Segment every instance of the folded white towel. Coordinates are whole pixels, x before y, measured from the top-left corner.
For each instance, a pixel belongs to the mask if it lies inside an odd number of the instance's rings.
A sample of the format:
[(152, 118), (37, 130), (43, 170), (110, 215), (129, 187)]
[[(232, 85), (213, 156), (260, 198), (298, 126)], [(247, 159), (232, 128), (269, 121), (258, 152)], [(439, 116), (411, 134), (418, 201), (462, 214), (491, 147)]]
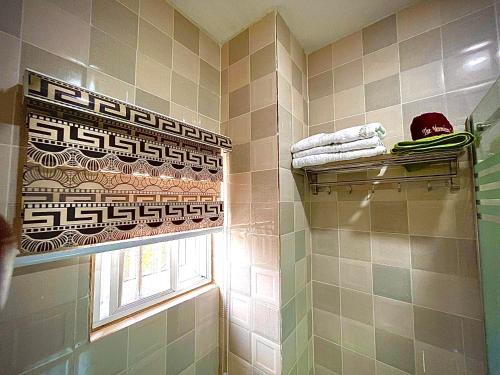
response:
[(293, 158), (299, 158), (312, 155), (332, 153), (345, 152), (355, 150), (367, 149), (372, 148), (379, 146), (383, 146), (381, 139), (377, 136), (373, 136), (373, 137), (356, 141), (338, 144), (334, 144), (325, 146), (321, 146), (297, 152), (293, 154)]
[(368, 157), (385, 154), (387, 150), (384, 146), (377, 146), (377, 147), (366, 149), (349, 151), (345, 152), (331, 153), (312, 155), (293, 159), (292, 164), (294, 168), (301, 168), (311, 166), (315, 166), (338, 161), (351, 160), (359, 158)]
[(333, 133), (325, 133), (317, 134), (302, 140), (292, 145), (291, 152), (294, 153), (316, 147), (325, 146), (333, 144), (339, 144), (374, 137), (372, 136), (377, 136), (381, 139), (385, 137), (386, 131), (380, 123), (371, 123), (369, 124), (343, 129)]

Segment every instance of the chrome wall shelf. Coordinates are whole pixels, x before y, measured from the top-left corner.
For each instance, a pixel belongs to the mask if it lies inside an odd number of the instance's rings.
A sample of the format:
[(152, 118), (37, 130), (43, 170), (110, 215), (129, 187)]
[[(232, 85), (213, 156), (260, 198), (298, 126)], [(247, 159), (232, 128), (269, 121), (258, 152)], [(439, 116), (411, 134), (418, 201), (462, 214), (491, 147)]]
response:
[[(353, 186), (358, 185), (371, 185), (371, 190), (374, 191), (376, 186), (382, 184), (397, 184), (399, 190), (401, 190), (401, 184), (406, 183), (420, 181), (426, 181), (429, 191), (432, 187), (432, 182), (437, 181), (447, 181), (451, 191), (460, 190), (460, 186), (453, 180), (457, 177), (459, 157), (464, 154), (465, 150), (455, 150), (453, 151), (447, 151), (419, 153), (401, 155), (387, 154), (373, 157), (354, 160), (330, 163), (318, 166), (303, 168), (310, 184), (312, 193), (316, 195), (321, 191), (325, 191), (331, 192), (333, 188), (346, 187), (351, 191)], [(429, 172), (429, 168), (423, 168), (408, 172), (403, 173), (399, 176), (387, 176), (379, 174), (371, 178), (367, 172), (367, 178), (355, 179), (338, 179), (339, 175), (356, 172), (364, 172), (397, 166), (411, 166), (415, 167), (420, 165), (424, 167), (442, 165), (446, 166), (446, 172), (433, 174), (434, 173), (424, 173)], [(322, 177), (325, 175), (332, 176), (332, 178)], [(417, 172), (424, 172), (420, 174)]]

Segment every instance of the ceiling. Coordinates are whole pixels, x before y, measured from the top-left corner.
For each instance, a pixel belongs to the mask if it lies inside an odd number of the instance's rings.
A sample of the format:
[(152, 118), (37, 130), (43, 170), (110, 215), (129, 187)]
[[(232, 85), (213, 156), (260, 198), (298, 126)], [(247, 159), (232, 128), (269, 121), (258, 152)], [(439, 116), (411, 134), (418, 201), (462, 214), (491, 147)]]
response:
[(170, 0), (175, 7), (222, 44), (273, 9), (277, 9), (306, 52), (310, 52), (353, 32), (417, 1), (414, 0)]

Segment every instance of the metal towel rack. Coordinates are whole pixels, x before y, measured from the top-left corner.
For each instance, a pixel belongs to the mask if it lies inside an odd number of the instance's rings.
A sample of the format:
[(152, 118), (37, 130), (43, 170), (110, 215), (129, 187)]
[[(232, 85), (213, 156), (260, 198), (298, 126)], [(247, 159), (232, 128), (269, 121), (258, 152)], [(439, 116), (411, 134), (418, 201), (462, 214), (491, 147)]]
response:
[[(318, 166), (303, 168), (310, 184), (312, 193), (316, 195), (321, 191), (327, 190), (330, 194), (333, 188), (340, 187), (348, 187), (351, 193), (353, 186), (371, 184), (372, 194), (378, 184), (397, 184), (399, 192), (401, 189), (401, 184), (406, 183), (420, 181), (427, 181), (428, 190), (432, 190), (432, 182), (437, 181), (448, 181), (449, 185), (450, 191), (457, 191), (461, 187), (453, 180), (458, 176), (459, 162), (459, 157), (465, 153), (463, 149), (459, 150), (432, 152), (425, 152), (401, 155), (387, 154), (373, 157), (354, 160), (330, 163)], [(447, 165), (447, 172), (443, 173), (439, 173), (407, 174), (395, 177), (391, 176), (379, 176), (348, 180), (324, 180), (321, 176), (327, 175), (336, 176), (340, 174), (372, 170), (380, 169), (393, 166), (415, 166), (418, 165), (426, 166), (439, 165)]]

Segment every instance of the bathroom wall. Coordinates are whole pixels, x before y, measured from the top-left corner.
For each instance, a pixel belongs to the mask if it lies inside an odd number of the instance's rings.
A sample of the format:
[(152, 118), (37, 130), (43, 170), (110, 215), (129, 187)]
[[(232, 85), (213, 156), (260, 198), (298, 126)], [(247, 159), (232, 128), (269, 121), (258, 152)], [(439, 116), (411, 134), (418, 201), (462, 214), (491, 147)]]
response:
[(276, 22), (275, 13), (271, 12), (262, 19), (244, 30), (222, 46), (221, 61), (222, 66), (221, 129), (233, 139), (233, 150), (229, 155), (228, 197), (229, 201), (230, 249), (230, 280), (228, 362), (229, 374), (278, 373), (281, 365), (280, 352), (280, 284), (279, 261), (280, 257), (279, 230), (278, 152), (276, 50)]
[(279, 143), (280, 245), (281, 292), (282, 374), (309, 374), (313, 366), (312, 336), (311, 285), (311, 248), (309, 218), (310, 205), (306, 181), (302, 173), (291, 170), (290, 145), (307, 136), (308, 128), (306, 57), (301, 47), (281, 16), (277, 14), (277, 58)]
[[(23, 153), (22, 127), (24, 123), (20, 82), (25, 68), (30, 68), (88, 88), (189, 122), (215, 131), (219, 131), (220, 85), (220, 46), (163, 0), (137, 0), (133, 1), (97, 0), (66, 1), (50, 0), (2, 1), (0, 16), (0, 54), (2, 58), (0, 82), (0, 214), (12, 221), (19, 216), (19, 155)], [(185, 369), (187, 374), (218, 374), (218, 288), (93, 343), (87, 343), (90, 257), (16, 269), (10, 297), (6, 307), (0, 314), (0, 372), (8, 374), (26, 373), (89, 374), (127, 373), (132, 374), (177, 373)]]
[[(446, 188), (427, 190), (426, 183), (401, 189), (378, 189), (372, 194), (368, 185), (352, 192), (342, 191), (311, 196), (314, 355), (316, 374), (440, 374), (484, 374), (483, 316), (477, 266), (474, 220), (474, 199), (467, 157), (461, 162), (460, 193), (451, 193)], [(498, 5), (489, 0), (467, 1), (430, 0), (418, 3), (308, 55), (309, 118), (310, 134), (378, 121), (386, 127), (388, 135), (384, 142), (389, 147), (401, 139), (410, 139), (409, 126), (413, 117), (423, 112), (435, 111), (444, 113), (458, 130), (463, 129), (464, 120), (498, 76)], [(338, 176), (342, 178), (364, 177), (362, 173), (356, 176)]]

